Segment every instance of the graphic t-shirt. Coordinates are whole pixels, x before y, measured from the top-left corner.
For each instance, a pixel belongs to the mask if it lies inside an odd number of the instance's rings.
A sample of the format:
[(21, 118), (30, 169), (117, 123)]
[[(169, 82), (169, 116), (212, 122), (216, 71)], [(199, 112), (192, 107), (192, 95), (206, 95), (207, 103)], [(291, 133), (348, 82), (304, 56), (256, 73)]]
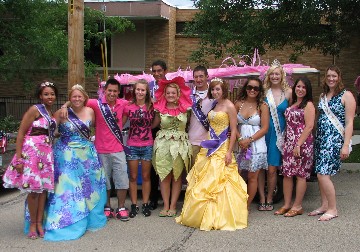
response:
[(141, 107), (135, 104), (128, 104), (124, 110), (124, 114), (128, 116), (130, 123), (129, 133), (127, 143), (128, 146), (135, 146), (139, 147), (144, 146), (149, 146), (153, 145), (153, 139), (151, 131), (151, 125), (154, 118), (154, 110), (148, 111), (146, 105)]

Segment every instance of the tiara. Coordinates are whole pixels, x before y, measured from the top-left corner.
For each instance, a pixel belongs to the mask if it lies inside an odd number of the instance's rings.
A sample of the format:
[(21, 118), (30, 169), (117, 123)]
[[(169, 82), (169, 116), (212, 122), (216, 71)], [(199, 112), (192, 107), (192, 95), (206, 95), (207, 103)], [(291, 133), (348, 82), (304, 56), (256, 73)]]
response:
[(216, 81), (222, 83), (223, 83), (223, 80), (221, 79), (216, 77), (216, 78), (211, 79), (210, 83)]
[(279, 60), (276, 59), (271, 63), (271, 67), (281, 67), (281, 62), (280, 64)]
[(85, 89), (79, 84), (74, 84), (76, 85), (72, 86), (72, 89)]
[(54, 83), (46, 81), (46, 82), (40, 84), (40, 87), (50, 87), (48, 86), (54, 87)]

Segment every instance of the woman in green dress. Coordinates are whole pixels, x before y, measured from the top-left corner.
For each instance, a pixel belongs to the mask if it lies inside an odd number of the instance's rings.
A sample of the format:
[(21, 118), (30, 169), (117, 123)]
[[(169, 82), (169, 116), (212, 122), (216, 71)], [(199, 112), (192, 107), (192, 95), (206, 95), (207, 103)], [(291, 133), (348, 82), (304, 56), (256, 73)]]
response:
[(153, 127), (160, 125), (160, 129), (157, 134), (154, 142), (152, 163), (155, 169), (160, 178), (160, 188), (164, 204), (164, 208), (160, 212), (159, 217), (172, 217), (176, 216), (176, 204), (181, 191), (182, 184), (181, 175), (184, 169), (188, 170), (190, 160), (192, 151), (186, 130), (190, 108), (191, 109), (190, 88), (185, 85), (185, 80), (181, 77), (177, 77), (171, 80), (161, 80), (159, 83), (159, 89), (155, 92), (156, 101), (153, 106), (156, 112)]

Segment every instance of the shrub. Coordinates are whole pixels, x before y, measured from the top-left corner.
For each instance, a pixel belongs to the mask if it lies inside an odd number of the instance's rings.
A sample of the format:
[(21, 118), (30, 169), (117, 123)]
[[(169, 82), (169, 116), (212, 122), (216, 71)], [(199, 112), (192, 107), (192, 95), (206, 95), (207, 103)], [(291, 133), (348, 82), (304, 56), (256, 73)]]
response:
[(20, 124), (20, 121), (15, 120), (13, 116), (11, 115), (8, 116), (0, 120), (0, 130), (1, 130), (7, 133), (12, 132), (17, 132)]

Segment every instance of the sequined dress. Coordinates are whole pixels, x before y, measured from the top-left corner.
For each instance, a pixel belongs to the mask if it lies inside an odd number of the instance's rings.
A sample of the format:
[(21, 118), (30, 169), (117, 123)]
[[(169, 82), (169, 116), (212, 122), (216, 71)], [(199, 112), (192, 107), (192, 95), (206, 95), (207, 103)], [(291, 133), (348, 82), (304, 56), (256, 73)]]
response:
[[(232, 230), (241, 229), (247, 227), (248, 214), (247, 205), (247, 185), (239, 174), (237, 164), (234, 155), (230, 164), (226, 166), (224, 159), (229, 146), (228, 138), (221, 147), (208, 157), (207, 156), (208, 149), (201, 148), (194, 165), (187, 176), (188, 185), (185, 196), (185, 199), (181, 215), (176, 218), (176, 222), (183, 225), (198, 228), (201, 230)], [(229, 126), (229, 118), (227, 113), (210, 111), (208, 116), (211, 126), (215, 131), (217, 135)]]

